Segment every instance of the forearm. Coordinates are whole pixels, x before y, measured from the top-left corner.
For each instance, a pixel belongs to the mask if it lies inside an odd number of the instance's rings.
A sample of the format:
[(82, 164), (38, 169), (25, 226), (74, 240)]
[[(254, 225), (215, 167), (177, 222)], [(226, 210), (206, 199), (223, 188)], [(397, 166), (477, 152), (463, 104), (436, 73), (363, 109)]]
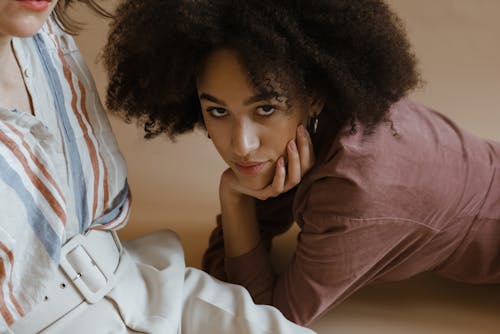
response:
[(256, 215), (255, 200), (253, 197), (234, 192), (230, 189), (225, 189), (221, 186), (221, 218), (224, 237), (225, 261), (225, 269), (227, 276), (229, 282), (242, 285), (248, 290), (256, 302), (263, 303), (271, 303), (272, 299), (272, 288), (274, 280), (274, 273), (269, 259), (269, 255), (261, 241), (260, 231)]
[(202, 269), (206, 272), (220, 280), (227, 281), (227, 277), (224, 265), (225, 258), (224, 241), (223, 233), (221, 223), (221, 218), (219, 214), (217, 217), (217, 224), (216, 228), (212, 231), (209, 240), (209, 244), (203, 255), (202, 262)]
[(256, 214), (254, 198), (228, 189), (221, 185), (220, 193), (221, 207), (221, 217), (224, 236), (224, 245), (226, 257), (231, 258), (246, 254), (257, 246), (260, 240), (260, 236)]

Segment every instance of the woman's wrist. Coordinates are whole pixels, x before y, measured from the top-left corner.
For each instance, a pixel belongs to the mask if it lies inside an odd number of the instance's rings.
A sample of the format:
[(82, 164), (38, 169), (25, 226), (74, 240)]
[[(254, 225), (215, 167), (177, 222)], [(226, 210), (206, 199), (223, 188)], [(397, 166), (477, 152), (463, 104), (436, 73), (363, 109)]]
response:
[(236, 205), (253, 201), (253, 198), (237, 189), (237, 180), (234, 174), (235, 173), (228, 168), (222, 175), (220, 181), (219, 190), (219, 194), (220, 200), (222, 205), (226, 203)]
[(260, 240), (260, 236), (255, 208), (255, 198), (237, 191), (233, 185), (229, 169), (222, 175), (219, 192), (220, 198), (222, 227), (224, 235), (225, 252), (227, 257), (236, 257), (247, 253), (256, 247)]

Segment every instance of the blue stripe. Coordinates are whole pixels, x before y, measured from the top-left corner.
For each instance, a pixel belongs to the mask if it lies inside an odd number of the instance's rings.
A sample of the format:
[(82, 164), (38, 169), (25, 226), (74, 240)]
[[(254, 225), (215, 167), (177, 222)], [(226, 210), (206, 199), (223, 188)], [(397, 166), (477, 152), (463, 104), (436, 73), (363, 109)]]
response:
[(14, 189), (23, 202), (26, 209), (28, 222), (49, 255), (55, 263), (59, 263), (61, 245), (61, 241), (46, 218), (37, 205), (32, 195), (24, 185), (20, 177), (17, 173), (0, 154), (0, 176), (3, 181), (12, 188)]
[(75, 201), (75, 210), (80, 226), (80, 232), (84, 232), (90, 223), (88, 213), (87, 191), (81, 158), (78, 152), (78, 147), (75, 135), (71, 125), (65, 105), (65, 98), (61, 83), (57, 74), (57, 70), (53, 63), (43, 40), (40, 34), (35, 34), (34, 40), (37, 47), (36, 49), (41, 60), (45, 74), (55, 102), (55, 107), (65, 131), (64, 130), (66, 148), (66, 152), (70, 166), (69, 171), (71, 175), (73, 183), (73, 189)]
[(122, 208), (126, 201), (128, 196), (129, 189), (127, 180), (126, 179), (125, 184), (125, 185), (118, 195), (119, 202), (118, 203), (113, 209), (104, 215), (95, 220), (92, 224), (93, 225), (104, 225), (110, 223), (117, 218), (120, 213)]

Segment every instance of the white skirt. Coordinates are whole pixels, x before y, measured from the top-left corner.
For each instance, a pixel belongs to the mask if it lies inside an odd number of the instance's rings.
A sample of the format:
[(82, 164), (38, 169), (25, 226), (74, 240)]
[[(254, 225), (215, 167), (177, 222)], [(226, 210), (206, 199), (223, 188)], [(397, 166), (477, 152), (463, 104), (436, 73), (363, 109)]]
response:
[(125, 251), (117, 271), (118, 284), (105, 297), (95, 304), (84, 303), (42, 332), (47, 334), (62, 333), (82, 334), (95, 333), (163, 333), (167, 334), (182, 333), (188, 334), (233, 333), (241, 334), (248, 333), (315, 333), (311, 330), (301, 327), (289, 321), (274, 307), (254, 304), (249, 294), (243, 287), (221, 282), (199, 270), (185, 267), (184, 256), (181, 245), (175, 233), (170, 231), (159, 231), (124, 243)]

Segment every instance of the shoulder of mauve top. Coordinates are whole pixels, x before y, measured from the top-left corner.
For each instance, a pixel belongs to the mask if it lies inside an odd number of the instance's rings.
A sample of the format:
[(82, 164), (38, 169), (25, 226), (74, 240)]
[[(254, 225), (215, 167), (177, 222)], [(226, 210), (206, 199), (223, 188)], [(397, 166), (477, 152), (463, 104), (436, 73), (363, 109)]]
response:
[(362, 183), (352, 179), (336, 177), (325, 177), (312, 183), (307, 192), (297, 194), (294, 210), (295, 220), (304, 232), (320, 233), (344, 230), (349, 226), (357, 226), (395, 222), (403, 222), (418, 225), (425, 225), (424, 215), (427, 211), (426, 196), (416, 196), (411, 190), (401, 189), (393, 189), (389, 186), (380, 185), (371, 189)]

